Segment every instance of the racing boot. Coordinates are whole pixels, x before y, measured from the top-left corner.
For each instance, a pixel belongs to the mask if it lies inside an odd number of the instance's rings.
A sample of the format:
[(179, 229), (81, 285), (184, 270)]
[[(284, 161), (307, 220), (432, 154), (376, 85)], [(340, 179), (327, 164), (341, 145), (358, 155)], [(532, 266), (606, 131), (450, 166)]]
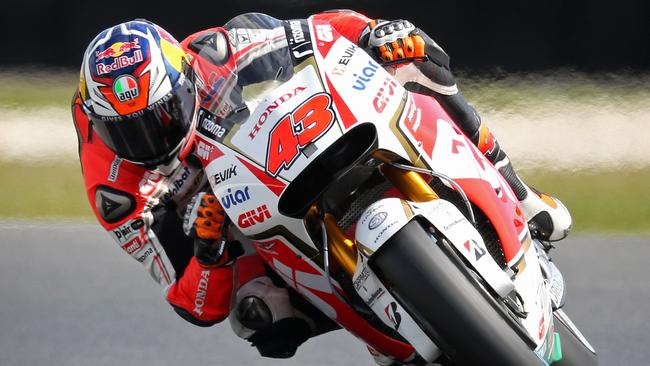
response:
[(566, 237), (572, 227), (572, 219), (569, 212), (559, 199), (543, 193), (529, 186), (522, 181), (515, 172), (507, 155), (500, 147), (497, 141), (485, 124), (481, 122), (475, 143), (479, 149), (498, 170), (512, 188), (521, 205), (522, 210), (528, 222), (532, 237), (544, 241), (557, 241)]

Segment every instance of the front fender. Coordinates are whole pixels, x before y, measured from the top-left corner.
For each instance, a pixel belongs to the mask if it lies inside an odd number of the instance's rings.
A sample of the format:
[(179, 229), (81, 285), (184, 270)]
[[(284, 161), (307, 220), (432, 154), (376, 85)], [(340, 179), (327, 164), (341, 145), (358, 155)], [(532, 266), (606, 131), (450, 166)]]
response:
[(415, 217), (418, 216), (425, 220), (438, 230), (458, 251), (468, 262), (471, 266), (499, 296), (504, 297), (514, 290), (515, 285), (489, 254), (480, 234), (458, 209), (451, 202), (441, 199), (425, 202), (412, 202), (395, 198), (387, 198), (375, 202), (366, 209), (357, 222), (355, 236), (360, 251), (367, 257), (378, 251), (385, 242)]

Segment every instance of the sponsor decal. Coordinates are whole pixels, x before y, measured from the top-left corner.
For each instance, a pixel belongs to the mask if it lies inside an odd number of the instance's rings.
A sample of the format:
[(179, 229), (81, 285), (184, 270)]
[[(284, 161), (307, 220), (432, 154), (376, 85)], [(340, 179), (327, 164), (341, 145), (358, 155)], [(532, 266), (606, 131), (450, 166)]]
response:
[(153, 250), (153, 248), (149, 248), (142, 254), (144, 255), (139, 256), (137, 259), (138, 262), (143, 263), (148, 257), (154, 253)]
[(143, 61), (143, 56), (141, 51), (137, 49), (132, 57), (125, 56), (121, 56), (117, 58), (110, 64), (106, 64), (100, 63), (96, 65), (96, 71), (98, 75), (101, 75), (116, 71), (126, 67), (134, 65)]
[(214, 145), (208, 141), (203, 140), (201, 137), (197, 137), (196, 150), (196, 154), (206, 165), (214, 160), (215, 160), (224, 155), (222, 151)]
[(226, 209), (248, 201), (250, 199), (249, 188), (248, 186), (243, 189), (234, 191), (234, 194), (230, 188), (228, 188), (226, 196), (221, 198), (222, 206)]
[(279, 97), (266, 107), (261, 116), (259, 117), (257, 122), (249, 134), (249, 139), (253, 140), (271, 114), (281, 105), (285, 103), (306, 89), (305, 87), (298, 87), (294, 89), (294, 90)]
[(466, 241), (464, 245), (465, 249), (471, 254), (474, 253), (476, 261), (477, 261), (484, 256), (487, 252), (483, 247), (481, 247), (479, 243), (473, 239), (469, 239), (471, 240)]
[(553, 275), (550, 282), (550, 294), (554, 303), (560, 305), (562, 300), (562, 296), (564, 293), (565, 283), (564, 285), (564, 280), (559, 270), (554, 270)]
[(355, 90), (359, 90), (361, 91), (366, 89), (367, 85), (373, 78), (376, 74), (380, 67), (380, 66), (372, 60), (368, 61), (368, 65), (363, 68), (362, 69), (359, 74), (356, 73), (352, 75), (355, 77), (355, 81), (353, 87)]
[(369, 271), (368, 267), (364, 266), (361, 272), (357, 278), (355, 279), (353, 283), (354, 287), (357, 291), (361, 289), (370, 275), (370, 271)]
[(198, 157), (206, 163), (210, 163), (213, 160), (223, 156), (223, 153), (217, 148), (213, 145), (208, 142), (204, 141), (200, 139), (197, 139), (198, 141), (196, 149), (196, 153)]
[(108, 48), (103, 51), (97, 51), (95, 54), (97, 62), (106, 58), (114, 58), (120, 56), (125, 53), (129, 52), (133, 49), (140, 49), (139, 38), (135, 38), (133, 42), (115, 42)]
[(237, 165), (231, 165), (231, 167), (225, 170), (214, 175), (215, 184), (219, 184), (224, 182), (232, 178), (233, 177), (237, 176)]
[(140, 95), (138, 83), (136, 78), (130, 75), (122, 75), (115, 80), (113, 84), (113, 92), (121, 103), (127, 102), (139, 96)]
[(95, 200), (96, 208), (102, 218), (108, 223), (115, 223), (128, 216), (135, 208), (135, 200), (133, 196), (128, 193), (111, 188), (107, 186), (99, 186), (95, 192)]
[[(144, 59), (139, 43), (139, 39), (137, 38), (132, 42), (116, 42), (108, 48), (100, 52), (96, 52), (96, 74), (101, 75), (106, 74), (142, 62)], [(113, 58), (112, 63), (106, 65), (100, 60)], [(136, 48), (132, 56), (122, 55), (125, 53), (131, 51)]]
[(244, 228), (248, 228), (257, 224), (262, 223), (271, 218), (271, 215), (266, 205), (263, 205), (254, 210), (248, 211), (240, 215), (238, 219), (238, 223), (239, 227)]
[(275, 178), (282, 169), (288, 169), (296, 160), (302, 151), (309, 152), (306, 148), (318, 140), (331, 128), (335, 120), (335, 114), (332, 109), (332, 99), (327, 93), (319, 93), (314, 95), (297, 107), (293, 112), (288, 114), (279, 122), (273, 128), (269, 135), (269, 141), (267, 149), (266, 172)]
[(123, 225), (112, 231), (114, 235), (119, 242), (123, 242), (133, 235), (135, 233), (139, 233), (138, 230), (144, 226), (144, 221), (141, 219), (137, 219)]
[(378, 234), (374, 240), (375, 245), (379, 240), (390, 228), (398, 223), (398, 221), (395, 221), (385, 226), (384, 227)]
[(213, 116), (206, 112), (204, 112), (201, 121), (200, 128), (200, 132), (211, 138), (216, 140), (221, 141), (228, 130), (225, 128), (214, 122), (214, 116)]
[(384, 222), (388, 215), (386, 212), (380, 212), (376, 214), (369, 220), (368, 227), (371, 231), (372, 230), (376, 229), (378, 227)]
[(136, 237), (131, 240), (125, 244), (121, 246), (123, 250), (127, 252), (130, 255), (136, 252), (141, 249), (143, 245), (142, 241), (140, 237)]
[(237, 29), (236, 32), (236, 40), (237, 44), (247, 44), (251, 43), (251, 37), (247, 29)]
[(311, 40), (309, 36), (309, 28), (307, 23), (303, 20), (290, 20), (285, 22), (285, 31), (288, 36), (288, 44), (292, 51), (292, 55), (295, 60), (294, 64), (298, 64), (308, 57), (312, 55), (313, 51), (311, 47)]
[(306, 42), (305, 35), (305, 33), (302, 28), (302, 24), (301, 21), (297, 20), (290, 20), (289, 22), (289, 26), (291, 31), (291, 35), (289, 41), (289, 45), (300, 44)]
[(334, 38), (333, 37), (333, 31), (331, 25), (327, 24), (319, 24), (315, 26), (317, 39), (323, 42), (332, 42)]
[(206, 297), (209, 283), (210, 272), (209, 270), (205, 270), (201, 272), (201, 277), (198, 284), (194, 303), (195, 307), (194, 307), (193, 311), (200, 316), (203, 315), (202, 309), (205, 304)]
[(108, 181), (112, 182), (116, 182), (118, 178), (119, 173), (119, 169), (122, 162), (122, 159), (121, 159), (116, 156), (111, 164), (109, 175), (107, 179)]
[(191, 176), (190, 168), (186, 165), (181, 172), (179, 177), (178, 177), (168, 186), (168, 190), (161, 198), (162, 203), (168, 203), (179, 193), (181, 189), (185, 184)]
[(390, 321), (394, 324), (394, 329), (397, 331), (401, 323), (401, 316), (397, 311), (397, 305), (395, 302), (391, 302), (390, 304), (385, 307), (385, 312)]
[[(133, 118), (142, 116), (149, 111), (154, 110), (161, 104), (163, 104), (168, 101), (174, 96), (170, 93), (161, 98), (161, 99), (143, 109), (130, 114), (126, 115), (127, 118)], [(121, 121), (125, 116), (101, 116), (101, 120), (108, 121)]]
[(260, 38), (264, 36), (259, 30), (251, 29), (245, 29), (240, 28), (236, 29), (232, 29), (228, 31), (228, 36), (230, 44), (235, 48), (252, 43), (252, 42), (261, 40)]
[(448, 230), (456, 226), (457, 225), (466, 221), (464, 218), (458, 218), (450, 223), (444, 226), (443, 225), (443, 230)]
[(203, 141), (199, 141), (197, 145), (197, 154), (201, 159), (205, 161), (209, 161), (210, 155), (210, 153), (214, 151), (214, 147), (208, 144)]
[(356, 45), (352, 44), (347, 48), (346, 48), (343, 54), (335, 66), (332, 70), (332, 74), (337, 75), (342, 75), (344, 74), (351, 59), (355, 53), (358, 48)]
[(386, 77), (382, 85), (379, 89), (373, 101), (374, 108), (378, 113), (382, 113), (387, 105), (395, 94), (395, 88), (397, 87), (397, 83), (395, 81), (392, 77)]
[[(233, 105), (226, 100), (221, 100), (218, 106), (220, 106), (216, 112), (216, 116), (223, 118), (227, 117), (233, 110)], [(246, 108), (242, 108), (241, 110), (245, 109)]]
[(380, 204), (371, 208), (369, 211), (365, 212), (361, 222), (362, 225), (365, 225), (368, 220), (372, 217), (374, 217), (372, 215), (384, 206)]
[(377, 300), (384, 294), (384, 290), (381, 288), (377, 288), (373, 294), (371, 295), (367, 301), (367, 303), (371, 308)]
[(405, 123), (411, 132), (411, 133), (415, 135), (419, 128), (421, 123), (421, 117), (422, 113), (420, 108), (416, 106), (414, 99), (410, 96), (410, 101)]

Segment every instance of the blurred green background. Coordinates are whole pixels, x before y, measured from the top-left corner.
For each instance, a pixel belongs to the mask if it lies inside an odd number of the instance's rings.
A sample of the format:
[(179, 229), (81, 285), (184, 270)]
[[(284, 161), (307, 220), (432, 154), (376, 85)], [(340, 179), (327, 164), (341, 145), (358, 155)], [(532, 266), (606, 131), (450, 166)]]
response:
[[(523, 177), (532, 185), (563, 200), (574, 216), (575, 232), (650, 234), (650, 150), (647, 141), (650, 137), (650, 90), (644, 77), (616, 74), (593, 76), (563, 70), (548, 74), (515, 74), (479, 78), (460, 74), (459, 84), (465, 95), (491, 127)], [(41, 219), (94, 220), (86, 196), (77, 156), (76, 136), (71, 122), (69, 104), (77, 82), (77, 73), (67, 70), (9, 70), (0, 72), (0, 193), (0, 220)]]

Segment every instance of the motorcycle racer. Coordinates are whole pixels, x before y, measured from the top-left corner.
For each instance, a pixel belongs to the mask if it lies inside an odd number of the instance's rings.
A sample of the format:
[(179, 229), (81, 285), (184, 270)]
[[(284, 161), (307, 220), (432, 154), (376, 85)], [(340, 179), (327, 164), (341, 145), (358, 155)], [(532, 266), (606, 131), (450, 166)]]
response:
[[(223, 114), (233, 113), (238, 100), (218, 100), (224, 79), (217, 77), (236, 71), (240, 80), (253, 85), (267, 76), (257, 74), (255, 65), (273, 48), (255, 47), (255, 40), (287, 42), (284, 28), (258, 26), (245, 29), (242, 24), (266, 24), (262, 14), (244, 14), (223, 26), (192, 34), (180, 43), (164, 30), (151, 22), (140, 20), (123, 23), (101, 32), (88, 46), (82, 63), (79, 88), (73, 100), (72, 111), (79, 142), (79, 153), (88, 198), (99, 221), (125, 252), (144, 265), (152, 277), (164, 287), (165, 298), (181, 317), (198, 326), (210, 326), (229, 317), (237, 334), (253, 343), (264, 357), (291, 357), (299, 345), (310, 337), (337, 328), (333, 323), (273, 277), (243, 239), (225, 229), (228, 223), (218, 198), (210, 193), (193, 138), (200, 115), (208, 104), (221, 103)], [(435, 42), (409, 22), (373, 20), (353, 11), (330, 11), (313, 16), (328, 21), (338, 32), (367, 51), (388, 68), (408, 89), (434, 96), (455, 120), (463, 131), (500, 171), (516, 193), (535, 236), (545, 240), (560, 240), (569, 232), (571, 220), (568, 212), (558, 200), (529, 188), (517, 177), (506, 155), (473, 108), (464, 100), (449, 69), (449, 58)], [(224, 174), (238, 174), (232, 168)], [(216, 71), (216, 77), (204, 70)]]

